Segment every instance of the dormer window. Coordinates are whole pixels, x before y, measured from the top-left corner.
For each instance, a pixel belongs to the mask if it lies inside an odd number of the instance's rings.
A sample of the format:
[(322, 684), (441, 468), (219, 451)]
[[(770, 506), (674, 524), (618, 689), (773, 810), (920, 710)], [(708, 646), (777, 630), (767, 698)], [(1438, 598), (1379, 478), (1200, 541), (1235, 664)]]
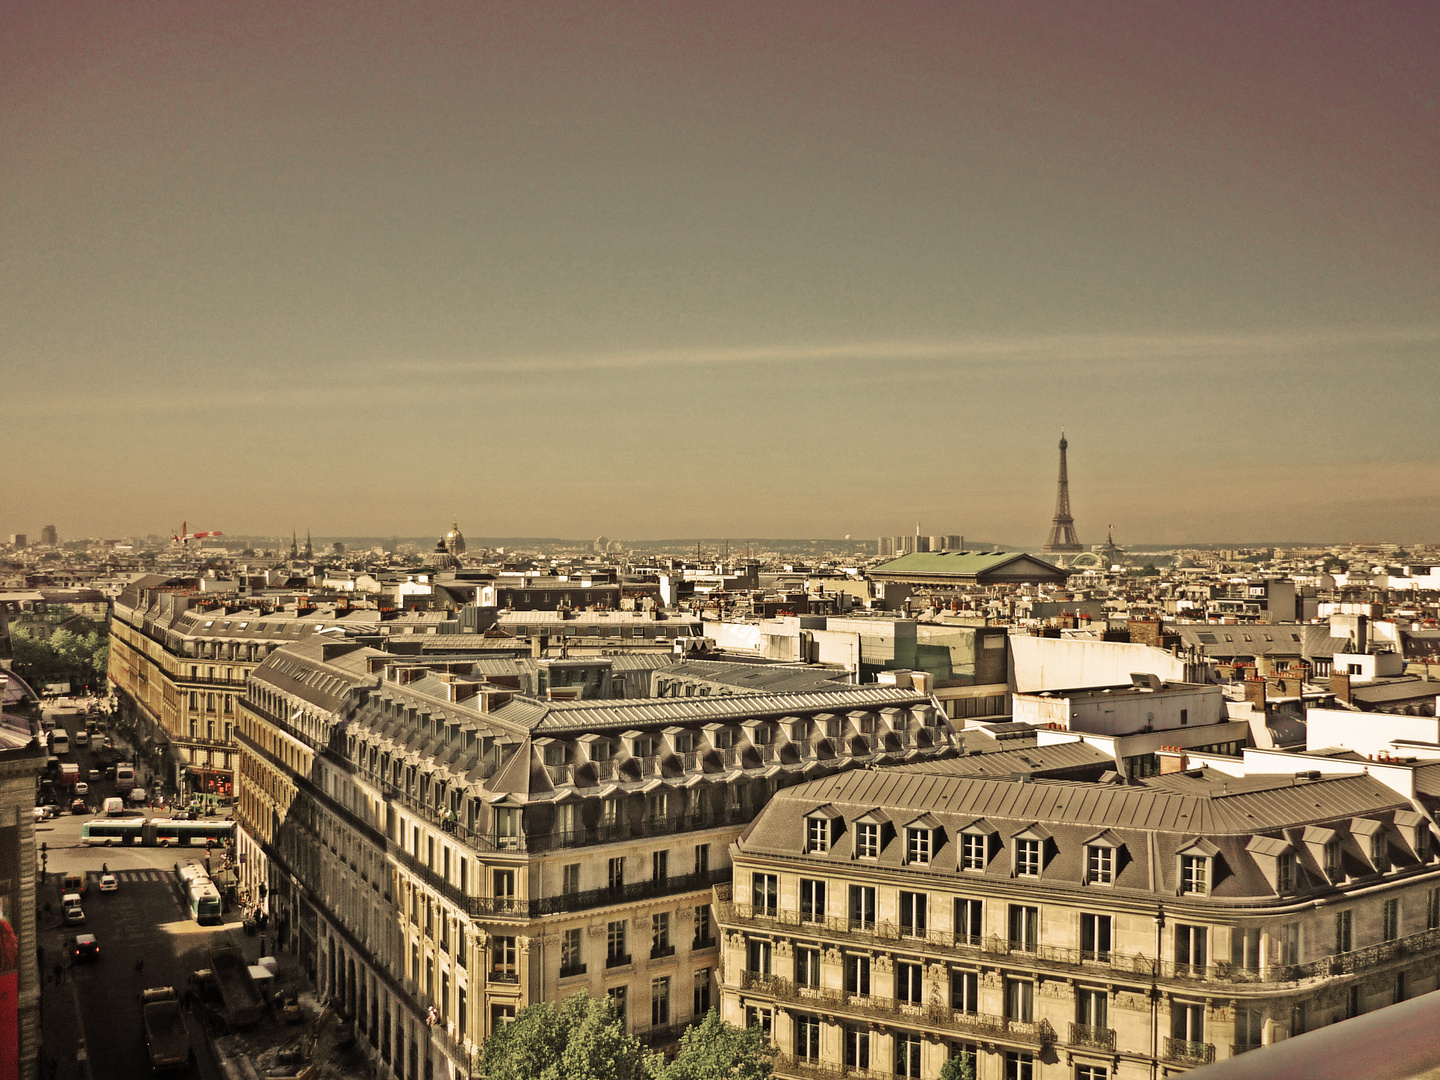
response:
[(1015, 872), (1017, 876), (1039, 876), (1041, 871), (1041, 840), (1029, 838), (1016, 838), (1015, 843)]
[(768, 745), (772, 743), (774, 734), (773, 729), (769, 724), (764, 725), (758, 725), (751, 729), (751, 740), (753, 745), (757, 746)]
[(1295, 885), (1295, 870), (1296, 862), (1294, 852), (1287, 851), (1277, 856), (1276, 867), (1276, 885), (1278, 893), (1283, 894), (1294, 891)]
[(649, 757), (654, 755), (656, 751), (654, 738), (650, 736), (642, 736), (632, 739), (632, 754), (637, 757)]
[(674, 739), (674, 745), (677, 753), (683, 754), (692, 752), (694, 748), (694, 736), (692, 732), (684, 731), (675, 734)]
[(962, 835), (961, 842), (961, 848), (960, 869), (970, 871), (982, 871), (986, 868), (988, 839), (985, 835), (967, 833)]
[(806, 851), (816, 853), (827, 853), (833, 843), (832, 820), (826, 817), (808, 817), (807, 822)]
[(855, 842), (856, 858), (878, 858), (880, 847), (880, 824), (872, 822), (857, 823), (855, 827)]
[(733, 732), (727, 729), (721, 729), (714, 732), (714, 744), (716, 749), (722, 750), (732, 748), (734, 744), (734, 737)]
[(907, 862), (919, 865), (927, 865), (931, 862), (933, 833), (932, 829), (921, 827), (912, 827), (907, 829)]
[(801, 743), (807, 740), (807, 724), (803, 721), (798, 721), (791, 724), (789, 730), (789, 738), (791, 742)]
[(1180, 890), (1183, 895), (1209, 896), (1211, 873), (1210, 859), (1203, 855), (1182, 855), (1180, 859)]
[(590, 743), (589, 752), (591, 762), (606, 762), (610, 760), (611, 756), (611, 747), (608, 741), (601, 740), (597, 740)]
[(1377, 872), (1385, 872), (1388, 868), (1388, 838), (1382, 830), (1372, 835), (1370, 845), (1370, 855), (1372, 864)]
[(1337, 839), (1324, 844), (1324, 869), (1327, 876), (1331, 881), (1338, 881), (1343, 875), (1341, 845)]
[(1114, 880), (1114, 873), (1115, 853), (1112, 847), (1091, 844), (1087, 849), (1087, 881), (1098, 884), (1112, 884)]
[(544, 761), (547, 766), (559, 766), (565, 764), (565, 747), (563, 743), (554, 742), (544, 745)]
[(1428, 863), (1432, 857), (1431, 834), (1428, 827), (1421, 827), (1416, 834), (1416, 853), (1418, 860), (1422, 863)]

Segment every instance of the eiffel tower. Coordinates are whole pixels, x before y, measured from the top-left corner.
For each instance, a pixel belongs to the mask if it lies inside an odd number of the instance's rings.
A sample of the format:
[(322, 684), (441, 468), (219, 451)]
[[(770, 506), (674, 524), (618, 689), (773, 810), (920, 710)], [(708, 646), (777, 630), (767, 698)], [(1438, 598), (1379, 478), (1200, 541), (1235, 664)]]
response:
[(1076, 554), (1084, 551), (1076, 536), (1069, 500), (1067, 464), (1066, 456), (1068, 443), (1063, 432), (1058, 446), (1060, 457), (1056, 508), (1049, 537), (1041, 553), (1052, 554)]

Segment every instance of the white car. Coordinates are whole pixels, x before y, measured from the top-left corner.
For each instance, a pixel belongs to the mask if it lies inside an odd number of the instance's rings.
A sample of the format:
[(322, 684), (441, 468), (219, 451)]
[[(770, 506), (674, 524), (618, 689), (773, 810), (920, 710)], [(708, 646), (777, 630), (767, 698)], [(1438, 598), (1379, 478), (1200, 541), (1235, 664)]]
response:
[(131, 790), (128, 796), (129, 801), (135, 804), (142, 804), (146, 802), (148, 798), (146, 790), (140, 787), (136, 787)]
[(113, 892), (118, 890), (118, 880), (115, 874), (111, 873), (105, 873), (100, 877), (99, 888), (99, 892)]
[(82, 797), (88, 795), (89, 787), (88, 783), (78, 780), (74, 786), (74, 792), (77, 797)]

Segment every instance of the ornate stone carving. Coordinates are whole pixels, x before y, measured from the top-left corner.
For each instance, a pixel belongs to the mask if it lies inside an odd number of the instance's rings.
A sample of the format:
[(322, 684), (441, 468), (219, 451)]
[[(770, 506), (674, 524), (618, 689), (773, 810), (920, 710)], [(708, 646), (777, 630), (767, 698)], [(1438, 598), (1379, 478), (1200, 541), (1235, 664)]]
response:
[(592, 924), (587, 929), (587, 935), (591, 938), (596, 939), (605, 938), (607, 931), (607, 927), (603, 924)]
[(793, 955), (793, 946), (791, 942), (787, 940), (780, 940), (775, 943), (774, 948), (774, 953), (777, 958), (791, 958)]
[(825, 950), (823, 956), (824, 963), (834, 964), (838, 965), (843, 963), (843, 958), (841, 953), (838, 948), (830, 947)]
[(1233, 1022), (1235, 1018), (1235, 1010), (1232, 1005), (1224, 1003), (1206, 1004), (1206, 1019), (1218, 1021)]
[(1040, 982), (1038, 989), (1040, 996), (1057, 999), (1064, 999), (1073, 997), (1073, 987), (1068, 981), (1062, 980), (1050, 979)]
[(517, 944), (518, 950), (521, 954), (525, 954), (529, 952), (531, 945), (531, 938), (527, 936), (521, 936), (517, 938)]
[(999, 972), (995, 971), (986, 971), (980, 974), (979, 983), (988, 989), (1003, 989), (1003, 979)]
[(893, 959), (887, 955), (880, 955), (875, 957), (872, 962), (872, 968), (876, 974), (888, 974), (893, 972)]
[(1141, 1012), (1149, 1011), (1149, 1003), (1144, 994), (1131, 992), (1118, 991), (1113, 995), (1115, 1008)]

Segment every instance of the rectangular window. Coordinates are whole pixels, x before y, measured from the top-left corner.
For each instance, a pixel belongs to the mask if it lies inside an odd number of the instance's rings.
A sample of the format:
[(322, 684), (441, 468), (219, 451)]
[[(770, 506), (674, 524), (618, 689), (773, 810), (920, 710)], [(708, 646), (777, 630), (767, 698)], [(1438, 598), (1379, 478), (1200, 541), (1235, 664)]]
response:
[(978, 972), (952, 968), (950, 975), (951, 995), (951, 1009), (967, 1013), (979, 1013), (978, 984)]
[(905, 935), (924, 937), (927, 932), (927, 894), (901, 891), (899, 895), (899, 917), (901, 933)]
[(1007, 1019), (1032, 1023), (1034, 1014), (1033, 1003), (1034, 983), (1026, 979), (1006, 978), (1005, 983), (1005, 1015)]
[(899, 1077), (920, 1078), (922, 1036), (906, 1032), (897, 1032), (894, 1036), (895, 1058), (895, 1075)]
[(1204, 1008), (1201, 1004), (1174, 1002), (1172, 1006), (1172, 1037), (1180, 1041), (1199, 1044), (1204, 1042)]
[(1027, 1052), (1015, 1051), (1005, 1051), (1005, 1080), (1034, 1080), (1034, 1056)]
[(1339, 881), (1343, 876), (1342, 849), (1339, 841), (1333, 841), (1324, 845), (1325, 874), (1333, 882)]
[(856, 856), (860, 858), (878, 858), (879, 852), (879, 834), (880, 826), (876, 823), (862, 823), (855, 826), (855, 834)]
[(516, 938), (512, 936), (494, 936), (491, 940), (491, 979), (495, 981), (510, 982), (518, 981)]
[(1259, 1046), (1262, 1042), (1264, 1013), (1262, 1009), (1241, 1007), (1236, 1009), (1235, 1018), (1234, 1042), (1237, 1050), (1246, 1050)]
[(923, 1001), (922, 990), (922, 965), (914, 962), (897, 961), (894, 966), (896, 1001), (919, 1004)]
[(694, 857), (695, 873), (699, 875), (709, 874), (709, 854), (710, 852), (708, 844), (697, 844), (694, 848)]
[(647, 815), (652, 825), (663, 825), (667, 819), (668, 811), (668, 802), (667, 793), (663, 791), (654, 791), (649, 794), (647, 801)]
[(693, 1000), (693, 1014), (697, 1019), (702, 1018), (710, 1011), (710, 969), (706, 967), (696, 971), (694, 977)]
[(674, 954), (674, 949), (670, 941), (670, 915), (666, 912), (652, 914), (652, 937), (651, 958), (660, 958)]
[(823, 880), (800, 879), (800, 918), (802, 922), (823, 922), (826, 916), (826, 884)]
[(825, 853), (829, 851), (831, 840), (831, 821), (827, 818), (807, 818), (807, 852)]
[(755, 916), (774, 918), (778, 916), (778, 876), (774, 874), (755, 873), (752, 877), (752, 909)]
[(1384, 900), (1382, 906), (1382, 939), (1387, 942), (1396, 940), (1399, 936), (1400, 909), (1398, 899), (1393, 898)]
[(773, 1011), (770, 1007), (756, 1006), (747, 1006), (745, 1010), (745, 1027), (750, 1028), (758, 1028), (768, 1037), (772, 1035), (773, 1027)]
[(932, 843), (932, 830), (924, 828), (907, 829), (907, 862), (919, 865), (928, 865), (931, 857)]
[(1231, 932), (1232, 947), (1231, 958), (1232, 967), (1239, 971), (1257, 973), (1260, 969), (1260, 943), (1261, 929), (1234, 927)]
[(1280, 926), (1280, 943), (1281, 963), (1285, 965), (1298, 965), (1300, 961), (1300, 928), (1298, 923), (1291, 923)]
[(1112, 916), (1103, 914), (1081, 913), (1081, 938), (1082, 960), (1109, 963), (1111, 947)]
[(628, 1000), (627, 987), (622, 985), (609, 988), (607, 992), (607, 996), (623, 1031), (628, 1028)]
[(659, 885), (664, 885), (668, 880), (668, 851), (661, 850), (652, 853), (652, 880)]
[(611, 893), (618, 893), (623, 891), (625, 882), (625, 857), (613, 857), (608, 860), (608, 888)]
[(580, 892), (580, 864), (565, 864), (562, 869), (562, 895), (572, 896)]
[(813, 1064), (819, 1061), (821, 1030), (819, 1017), (795, 1013), (793, 1021), (795, 1037), (794, 1053), (796, 1058)]
[(1019, 839), (1015, 841), (1016, 863), (1016, 875), (1021, 876), (1039, 876), (1041, 869), (1041, 841), (1037, 839)]
[(849, 890), (849, 914), (850, 930), (874, 930), (876, 916), (876, 889), (871, 886), (850, 885)]
[(1112, 884), (1114, 879), (1114, 849), (1107, 846), (1093, 845), (1087, 849), (1087, 878), (1091, 883), (1104, 884)]
[(1383, 873), (1388, 869), (1388, 838), (1384, 832), (1380, 831), (1372, 835), (1370, 846), (1371, 861), (1376, 871)]
[(709, 905), (697, 905), (693, 911), (695, 935), (692, 944), (692, 949), (707, 947), (714, 942), (710, 934), (710, 910)]
[(844, 1052), (845, 1064), (849, 1069), (868, 1070), (870, 1066), (870, 1029), (866, 1026), (847, 1024), (844, 1030)]
[(1181, 856), (1181, 893), (1188, 895), (1208, 895), (1209, 881), (1209, 858), (1201, 856)]
[(493, 870), (493, 895), (497, 903), (497, 910), (506, 910), (514, 904), (516, 889), (516, 876), (513, 870), (497, 870)]
[(954, 902), (954, 931), (957, 944), (979, 946), (983, 932), (983, 901), (978, 899), (956, 898)]
[(846, 954), (845, 959), (845, 986), (847, 994), (858, 995), (870, 995), (870, 982), (871, 960), (868, 955)]
[(982, 871), (986, 868), (987, 858), (988, 837), (982, 834), (965, 833), (961, 838), (961, 858), (960, 869), (968, 871)]
[(1098, 988), (1081, 987), (1077, 989), (1076, 999), (1077, 1005), (1076, 1019), (1078, 1024), (1093, 1029), (1095, 1034), (1108, 1029), (1108, 991)]
[(670, 1018), (670, 979), (666, 977), (652, 979), (651, 987), (652, 1007), (652, 1016), (651, 1021), (652, 1027), (661, 1027), (669, 1024)]
[(1428, 891), (1427, 895), (1426, 918), (1426, 929), (1440, 929), (1440, 887)]
[(1352, 912), (1348, 910), (1336, 912), (1335, 923), (1335, 953), (1346, 953), (1352, 951), (1353, 946), (1352, 925)]
[(630, 963), (626, 939), (626, 919), (607, 922), (607, 967), (615, 967)]
[(1038, 942), (1039, 908), (1034, 906), (1011, 904), (1009, 908), (1008, 928), (1009, 932), (1009, 945), (1012, 950), (1036, 952)]
[(753, 974), (769, 976), (772, 971), (773, 944), (770, 940), (751, 938), (747, 944), (747, 970)]
[(1295, 856), (1293, 852), (1287, 851), (1282, 853), (1277, 857), (1276, 868), (1276, 881), (1277, 893), (1285, 894), (1293, 891), (1295, 886)]
[(1203, 976), (1208, 962), (1208, 941), (1207, 928), (1177, 923), (1174, 934), (1175, 946), (1175, 959), (1177, 974)]
[(794, 950), (797, 986), (813, 988), (818, 988), (820, 984), (820, 950), (814, 947), (798, 946)]
[(564, 931), (561, 944), (561, 977), (584, 973), (584, 967), (581, 959), (582, 939), (582, 931), (577, 928)]

